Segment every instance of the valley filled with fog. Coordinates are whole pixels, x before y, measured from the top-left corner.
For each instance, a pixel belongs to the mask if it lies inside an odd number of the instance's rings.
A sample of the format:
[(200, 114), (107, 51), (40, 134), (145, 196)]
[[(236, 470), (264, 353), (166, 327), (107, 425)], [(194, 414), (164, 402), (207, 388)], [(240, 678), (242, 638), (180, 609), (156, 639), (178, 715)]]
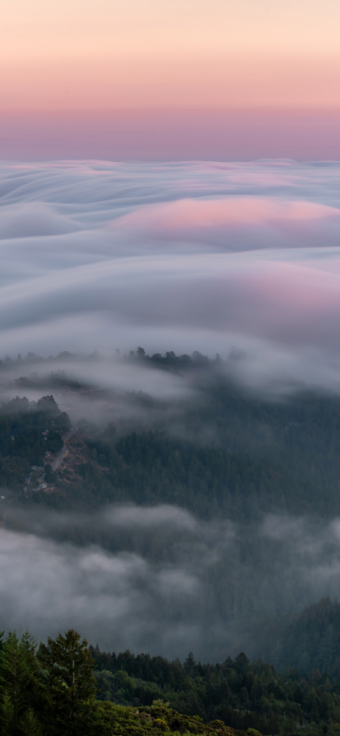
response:
[[(96, 162), (1, 165), (0, 174), (0, 360), (0, 515), (1, 628), (29, 629), (38, 639), (74, 626), (93, 643), (108, 649), (142, 651), (183, 659), (191, 649), (202, 660), (220, 661), (241, 651), (282, 664), (285, 658), (263, 632), (272, 631), (273, 639), (304, 607), (326, 597), (340, 596), (340, 291), (339, 287), (340, 165), (265, 161), (251, 164), (115, 164)], [(40, 398), (53, 395), (52, 410)]]

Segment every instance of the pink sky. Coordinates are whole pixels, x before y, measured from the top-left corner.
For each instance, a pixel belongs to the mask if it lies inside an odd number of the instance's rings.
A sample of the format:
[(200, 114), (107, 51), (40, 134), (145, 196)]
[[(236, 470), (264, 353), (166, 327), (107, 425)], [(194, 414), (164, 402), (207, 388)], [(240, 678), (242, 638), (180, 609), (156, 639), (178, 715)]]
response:
[(153, 111), (82, 112), (7, 112), (0, 114), (0, 160), (32, 160), (81, 159), (128, 160), (242, 160), (273, 158), (290, 158), (298, 160), (340, 160), (340, 111), (314, 110), (292, 110), (274, 111), (270, 110), (212, 111)]
[[(142, 158), (211, 157), (243, 158), (242, 151), (247, 150), (247, 157), (288, 156), (299, 158), (339, 157), (339, 146), (334, 117), (340, 109), (340, 47), (338, 41), (340, 6), (337, 0), (289, 0), (279, 3), (266, 0), (128, 0), (3, 0), (0, 39), (0, 157), (7, 158), (30, 155), (40, 158), (78, 155), (86, 138), (90, 156), (112, 155)], [(188, 136), (188, 117), (199, 111), (193, 143)], [(78, 114), (78, 135), (74, 136), (74, 119)], [(258, 121), (265, 132), (262, 142)], [(53, 124), (46, 113), (55, 113)]]

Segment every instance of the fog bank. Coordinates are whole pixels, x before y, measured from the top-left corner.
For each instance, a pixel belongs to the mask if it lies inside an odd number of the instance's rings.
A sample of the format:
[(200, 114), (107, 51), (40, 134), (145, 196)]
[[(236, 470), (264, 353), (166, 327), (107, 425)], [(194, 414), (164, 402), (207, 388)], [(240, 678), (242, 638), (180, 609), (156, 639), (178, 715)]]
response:
[(191, 353), (194, 349), (226, 357), (233, 345), (245, 351), (248, 360), (240, 371), (241, 378), (257, 385), (277, 377), (284, 382), (292, 377), (312, 383), (339, 388), (340, 261), (339, 256), (340, 216), (340, 173), (338, 164), (305, 164), (288, 161), (248, 163), (117, 164), (101, 162), (74, 162), (39, 164), (2, 164), (0, 172), (0, 249), (2, 268), (0, 279), (0, 331), (2, 350), (13, 355), (31, 350), (47, 355), (62, 350), (80, 351), (128, 349), (143, 345), (149, 353), (168, 350)]
[(251, 656), (258, 655), (265, 644), (265, 622), (278, 615), (286, 616), (325, 595), (337, 596), (340, 592), (340, 520), (319, 525), (306, 519), (271, 515), (259, 522), (244, 526), (226, 521), (203, 522), (182, 508), (164, 505), (148, 508), (129, 506), (107, 508), (90, 516), (83, 515), (11, 513), (6, 520), (7, 527), (0, 530), (0, 589), (2, 602), (0, 628), (24, 630), (26, 626), (39, 638), (73, 626), (93, 643), (111, 650), (147, 651), (169, 657), (185, 657), (190, 649), (203, 660), (218, 661), (243, 649)]

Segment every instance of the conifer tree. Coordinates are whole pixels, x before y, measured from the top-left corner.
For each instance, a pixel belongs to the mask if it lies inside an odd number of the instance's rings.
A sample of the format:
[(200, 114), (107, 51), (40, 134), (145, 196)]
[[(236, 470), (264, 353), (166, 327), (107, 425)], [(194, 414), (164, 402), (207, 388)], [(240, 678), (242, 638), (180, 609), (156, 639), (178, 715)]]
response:
[(94, 665), (86, 640), (80, 641), (80, 635), (73, 630), (69, 630), (65, 635), (59, 634), (55, 640), (48, 638), (48, 645), (41, 644), (39, 651), (39, 658), (46, 675), (44, 693), (45, 691), (45, 712), (49, 727), (49, 733), (61, 733), (71, 735), (87, 733), (90, 726), (96, 687), (96, 681), (93, 673)]
[(9, 695), (6, 690), (3, 695), (2, 700), (0, 706), (0, 720), (1, 732), (2, 736), (9, 736), (13, 733), (14, 719), (14, 709), (13, 704)]
[(36, 653), (37, 645), (32, 635), (26, 630), (20, 640), (20, 646), (22, 650), (25, 662), (28, 677), (26, 685), (27, 703), (28, 703), (35, 708), (39, 708), (41, 700), (41, 668)]
[(13, 708), (13, 716), (14, 722), (17, 722), (27, 707), (30, 697), (30, 676), (29, 667), (26, 658), (26, 653), (24, 647), (18, 638), (15, 632), (10, 632), (7, 637), (0, 653), (0, 682), (5, 690), (6, 708), (8, 709), (9, 698)]
[(20, 731), (23, 736), (41, 736), (42, 732), (41, 725), (32, 708), (29, 708), (26, 712), (20, 723)]

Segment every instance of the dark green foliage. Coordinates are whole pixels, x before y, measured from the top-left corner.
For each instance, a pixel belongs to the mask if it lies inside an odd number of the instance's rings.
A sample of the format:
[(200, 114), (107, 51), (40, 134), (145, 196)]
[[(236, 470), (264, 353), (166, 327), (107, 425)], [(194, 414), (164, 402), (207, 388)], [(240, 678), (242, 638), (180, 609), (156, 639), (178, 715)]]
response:
[(70, 629), (63, 637), (60, 633), (56, 640), (48, 639), (48, 645), (41, 644), (37, 655), (35, 642), (27, 632), (19, 640), (14, 631), (5, 638), (0, 655), (0, 733), (9, 736), (41, 736), (45, 734), (49, 736), (74, 736), (79, 733), (92, 735), (95, 718), (95, 679), (92, 673), (94, 666), (86, 641), (81, 641), (79, 634)]
[[(134, 502), (139, 504), (170, 503), (186, 507), (202, 518), (221, 516), (247, 521), (269, 512), (316, 515), (324, 518), (340, 513), (340, 401), (338, 397), (304, 392), (276, 403), (245, 393), (220, 376), (211, 377), (198, 385), (195, 399), (179, 406), (175, 402), (170, 406), (145, 395), (130, 395), (131, 407), (140, 408), (146, 419), (140, 422), (121, 422), (118, 431), (111, 424), (101, 433), (88, 438), (89, 460), (79, 468), (82, 480), (64, 486), (61, 477), (58, 484), (63, 492), (68, 491), (67, 504), (73, 506), (93, 507), (112, 502)], [(134, 358), (151, 364), (152, 360), (146, 357)]]
[[(28, 632), (19, 640), (15, 633), (9, 633), (1, 649), (0, 670), (0, 736), (112, 736), (116, 734), (123, 736), (142, 736), (164, 732), (176, 734), (198, 734), (215, 736), (219, 733), (229, 736), (241, 736), (222, 723), (206, 724), (197, 715), (186, 715), (176, 712), (161, 698), (156, 699), (147, 706), (137, 709), (95, 700), (95, 679), (93, 675), (95, 664), (85, 641), (81, 641), (79, 634), (71, 629), (63, 635), (59, 634), (55, 640), (48, 638), (47, 645), (41, 644), (37, 656), (35, 644)], [(120, 685), (130, 679), (123, 670), (120, 674)]]
[(26, 650), (21, 641), (19, 641), (15, 633), (10, 633), (7, 638), (3, 649), (1, 653), (0, 667), (1, 675), (1, 683), (10, 699), (13, 710), (13, 717), (16, 721), (22, 716), (29, 702), (31, 693), (30, 672), (26, 654)]
[(50, 463), (46, 463), (44, 467), (45, 475), (45, 479), (47, 483), (51, 483), (55, 481), (56, 475), (53, 473), (51, 464)]
[[(91, 492), (104, 500), (117, 501), (132, 501), (138, 504), (170, 503), (186, 507), (206, 519), (222, 514), (227, 517), (246, 520), (256, 518), (263, 512), (283, 510), (289, 511), (306, 509), (313, 505), (315, 510), (325, 503), (319, 492), (309, 483), (291, 474), (275, 461), (265, 458), (254, 460), (246, 455), (233, 454), (221, 448), (199, 446), (194, 443), (152, 432), (138, 434), (134, 433), (118, 439), (105, 433), (102, 439), (87, 441), (94, 461), (80, 467), (85, 492)], [(106, 468), (105, 475), (100, 469), (100, 465)]]
[(43, 693), (45, 702), (44, 717), (49, 726), (49, 733), (62, 734), (74, 736), (80, 732), (84, 733), (91, 726), (92, 718), (91, 702), (93, 702), (96, 686), (96, 682), (92, 672), (94, 665), (89, 652), (86, 640), (80, 641), (80, 635), (73, 630), (69, 630), (63, 637), (60, 633), (55, 641), (48, 637), (48, 645), (40, 644), (39, 659), (44, 672), (44, 680)]
[(24, 736), (41, 736), (42, 732), (41, 725), (32, 708), (29, 708), (20, 722), (20, 726), (21, 732)]
[(53, 453), (57, 453), (61, 450), (63, 446), (63, 442), (60, 433), (56, 431), (51, 430), (48, 434), (46, 445), (46, 450), (48, 450)]
[[(285, 400), (269, 401), (243, 391), (221, 374), (218, 361), (208, 361), (204, 356), (194, 355), (186, 362), (169, 351), (165, 357), (151, 358), (139, 352), (135, 359), (150, 367), (159, 361), (164, 369), (183, 373), (189, 369), (195, 377), (195, 399), (182, 402), (157, 400), (144, 394), (129, 394), (124, 398), (142, 419), (120, 420), (117, 431), (111, 423), (101, 434), (87, 422), (79, 422), (79, 428), (86, 433), (90, 452), (88, 461), (77, 467), (76, 477), (59, 476), (53, 479), (59, 492), (39, 499), (53, 508), (93, 508), (108, 503), (134, 502), (139, 504), (170, 503), (186, 507), (203, 519), (222, 516), (248, 522), (268, 512), (316, 515), (324, 518), (340, 513), (340, 399), (334, 395), (300, 392)], [(70, 419), (59, 410), (52, 396), (48, 396), (31, 405), (26, 399), (15, 399), (2, 408), (0, 416), (0, 485), (19, 490), (32, 464), (42, 465), (45, 451), (58, 452), (62, 446), (60, 432), (69, 429)]]
[(290, 736), (306, 733), (316, 736), (336, 736), (340, 728), (340, 698), (338, 682), (316, 670), (310, 677), (301, 676), (297, 669), (288, 669), (282, 677), (272, 666), (259, 661), (250, 663), (244, 653), (217, 665), (197, 663), (191, 653), (182, 665), (179, 660), (171, 661), (143, 654), (135, 656), (128, 651), (118, 655), (105, 653), (87, 646), (76, 631), (71, 630), (37, 648), (28, 632), (19, 640), (15, 633), (10, 633), (2, 644), (0, 663), (0, 734), (6, 736), (113, 736), (113, 734), (143, 736), (147, 733), (167, 732), (175, 734), (191, 734), (235, 736), (255, 736), (275, 734)]
[[(278, 667), (283, 671), (287, 666), (296, 667), (302, 672), (309, 675), (317, 670), (322, 674), (326, 673), (332, 677), (340, 678), (340, 605), (337, 601), (333, 602), (328, 598), (323, 598), (317, 603), (309, 606), (301, 613), (293, 618), (285, 625), (274, 622), (268, 628), (268, 641), (272, 642), (271, 651), (271, 658), (275, 658)], [(269, 648), (263, 647), (262, 656), (269, 658)]]
[(21, 733), (20, 722), (29, 722), (26, 718), (27, 710), (39, 704), (39, 667), (36, 655), (36, 644), (27, 632), (19, 639), (13, 631), (7, 637), (3, 644), (0, 654), (0, 691), (2, 695), (0, 702), (0, 722), (3, 733), (16, 735)]
[(1, 733), (5, 736), (9, 736), (14, 733), (14, 707), (8, 691), (5, 690), (3, 693), (0, 705), (0, 719)]
[(66, 432), (70, 429), (71, 425), (71, 423), (69, 417), (66, 413), (67, 412), (61, 412), (60, 414), (56, 416), (55, 421), (55, 425), (56, 429), (60, 432)]
[(203, 723), (199, 717), (180, 714), (161, 701), (156, 701), (153, 705), (147, 708), (139, 708), (125, 707), (106, 702), (97, 704), (96, 711), (96, 734), (103, 736), (119, 735), (124, 736), (148, 736), (164, 733), (188, 736), (192, 734), (217, 736), (221, 734), (225, 736), (241, 736), (241, 732), (228, 727), (221, 721), (213, 723)]
[(145, 654), (135, 656), (127, 652), (118, 655), (99, 652), (97, 648), (91, 650), (99, 671), (97, 677), (100, 698), (106, 700), (110, 697), (115, 703), (134, 704), (145, 708), (147, 695), (151, 690), (160, 692), (159, 696), (175, 709), (190, 716), (198, 715), (211, 726), (219, 722), (235, 729), (246, 730), (250, 736), (256, 736), (259, 731), (264, 734), (293, 734), (306, 730), (315, 734), (335, 733), (340, 727), (340, 698), (337, 683), (317, 672), (309, 678), (301, 677), (297, 670), (288, 671), (281, 677), (272, 666), (259, 661), (250, 664), (243, 652), (233, 660), (229, 658), (222, 664), (215, 665), (196, 663), (190, 654), (183, 665), (177, 660), (170, 662), (160, 657), (151, 657)]
[(17, 398), (1, 407), (0, 416), (0, 486), (7, 487), (12, 491), (21, 490), (32, 465), (43, 466), (44, 453), (48, 450), (55, 453), (61, 450), (63, 443), (60, 432), (69, 429), (70, 421), (66, 413), (61, 413), (52, 395), (40, 398), (37, 403)]

